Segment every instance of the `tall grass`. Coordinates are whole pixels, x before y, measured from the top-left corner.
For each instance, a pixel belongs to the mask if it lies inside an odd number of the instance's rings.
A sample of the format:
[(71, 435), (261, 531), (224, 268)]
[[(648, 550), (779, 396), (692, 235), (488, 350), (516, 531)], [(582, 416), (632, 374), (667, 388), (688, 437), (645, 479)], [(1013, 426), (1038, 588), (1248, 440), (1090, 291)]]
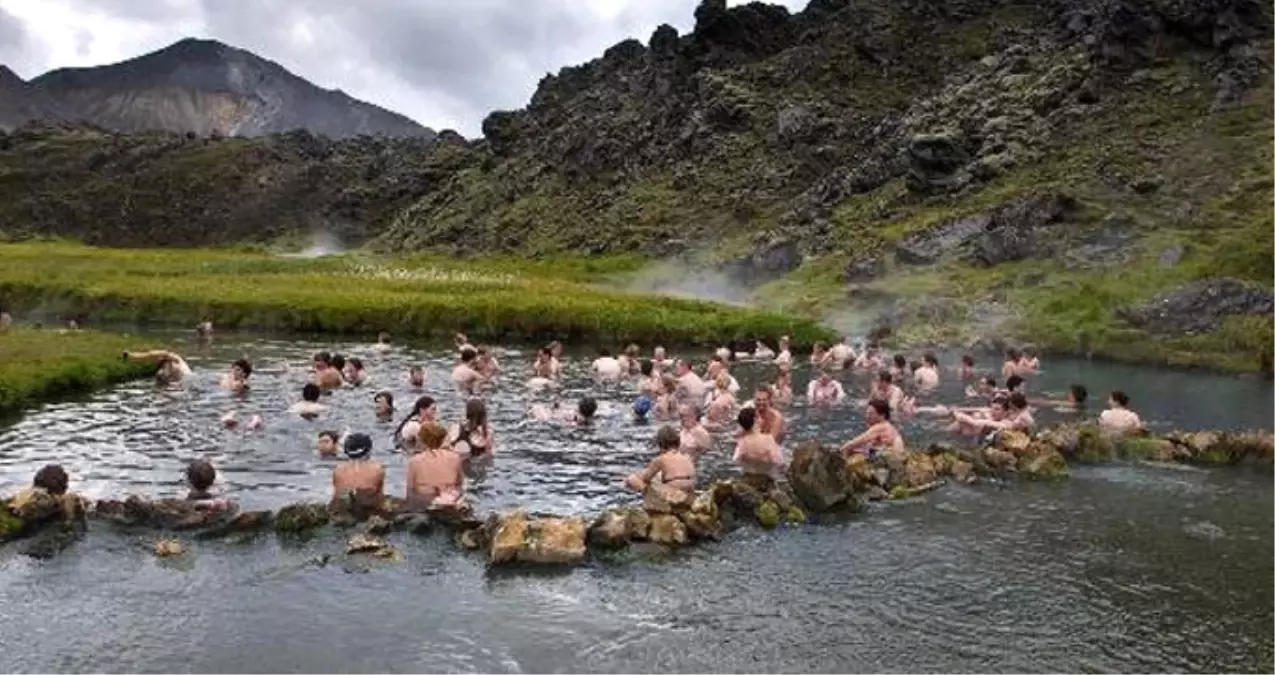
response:
[(830, 337), (829, 331), (812, 321), (778, 314), (697, 301), (625, 293), (584, 282), (633, 268), (632, 260), (609, 261), (593, 266), (577, 259), (565, 259), (557, 277), (552, 262), (437, 258), (379, 258), (361, 254), (312, 259), (274, 257), (263, 254), (209, 250), (178, 251), (101, 249), (65, 243), (0, 244), (0, 303), (25, 311), (39, 309), (67, 316), (187, 325), (207, 317), (220, 326), (340, 333), (370, 333), (382, 330), (411, 335), (429, 335), (463, 331), (485, 339), (538, 339), (547, 338), (707, 344), (748, 337), (775, 339), (787, 333), (800, 345)]
[(143, 348), (135, 337), (119, 334), (85, 331), (69, 332), (46, 330), (20, 330), (0, 334), (0, 417), (12, 415), (35, 403), (80, 393), (153, 373), (156, 367), (152, 364), (125, 362), (120, 358), (122, 350)]

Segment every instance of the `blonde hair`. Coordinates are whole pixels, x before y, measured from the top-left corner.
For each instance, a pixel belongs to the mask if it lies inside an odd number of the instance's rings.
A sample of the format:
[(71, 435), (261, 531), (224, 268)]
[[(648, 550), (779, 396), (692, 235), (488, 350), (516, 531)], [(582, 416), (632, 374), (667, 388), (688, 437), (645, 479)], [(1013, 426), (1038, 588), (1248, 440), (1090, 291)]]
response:
[(730, 377), (725, 373), (721, 373), (723, 374), (719, 374), (715, 381), (717, 388), (725, 390), (729, 388), (730, 382)]
[(417, 437), (423, 449), (430, 450), (441, 448), (444, 443), (448, 435), (447, 430), (437, 423), (429, 423), (421, 425)]

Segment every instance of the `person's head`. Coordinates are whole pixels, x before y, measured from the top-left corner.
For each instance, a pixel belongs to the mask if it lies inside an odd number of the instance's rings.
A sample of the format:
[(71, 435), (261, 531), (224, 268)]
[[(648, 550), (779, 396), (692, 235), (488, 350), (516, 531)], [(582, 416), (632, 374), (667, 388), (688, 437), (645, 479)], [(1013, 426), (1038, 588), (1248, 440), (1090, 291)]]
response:
[(326, 351), (321, 351), (314, 354), (313, 361), (317, 369), (320, 365), (326, 368), (331, 365), (332, 357), (330, 353)]
[(318, 433), (317, 444), (319, 453), (324, 456), (331, 456), (336, 454), (338, 449), (339, 437), (338, 432), (331, 430), (325, 430)]
[(709, 362), (706, 372), (707, 378), (715, 380), (717, 376), (723, 372), (723, 363), (719, 358), (715, 356), (714, 359)]
[(883, 389), (889, 389), (893, 382), (893, 374), (888, 370), (881, 370), (877, 375), (877, 382), (879, 387)]
[(246, 380), (251, 374), (253, 369), (250, 363), (245, 359), (241, 358), (232, 362), (231, 369), (232, 376), (240, 380)]
[(639, 367), (639, 371), (643, 377), (651, 377), (654, 371), (654, 365), (652, 361), (644, 358), (640, 363)]
[(816, 354), (821, 354), (826, 352), (827, 348), (826, 344), (822, 341), (818, 341), (814, 343), (812, 350)]
[(605, 348), (598, 349), (599, 358), (608, 358), (612, 357), (610, 350)]
[(1011, 392), (1015, 392), (1019, 391), (1024, 381), (1022, 377), (1018, 375), (1010, 375), (1006, 381), (1006, 388)]
[(911, 372), (915, 372), (921, 368), (923, 364), (923, 362), (919, 360), (913, 360), (909, 362), (908, 366)]
[(822, 385), (829, 385), (833, 381), (833, 377), (831, 373), (826, 369), (821, 369), (818, 373), (818, 382)]
[(893, 361), (894, 367), (901, 370), (906, 368), (908, 363), (905, 355), (901, 354), (895, 354), (892, 359)]
[(672, 395), (676, 394), (679, 384), (677, 378), (670, 374), (666, 374), (661, 377), (661, 386), (664, 393), (668, 395)]
[(361, 359), (357, 357), (351, 357), (347, 362), (347, 369), (353, 373), (359, 373), (365, 370), (365, 366)]
[(577, 408), (577, 418), (580, 423), (586, 423), (590, 421), (597, 411), (598, 404), (596, 400), (591, 397), (584, 397), (579, 402)]
[(790, 340), (789, 336), (785, 335), (780, 337), (778, 343), (781, 351), (789, 349), (790, 344)]
[(383, 417), (391, 415), (394, 409), (394, 404), (392, 392), (387, 391), (380, 391), (374, 397), (374, 404), (377, 415)]
[(669, 425), (663, 425), (657, 432), (655, 440), (658, 448), (661, 452), (674, 451), (680, 447), (680, 435), (676, 428)]
[(676, 371), (679, 377), (691, 373), (692, 369), (691, 363), (685, 359), (679, 359), (676, 364)]
[(311, 402), (318, 402), (321, 395), (321, 389), (316, 383), (308, 383), (302, 387), (302, 397), (304, 401)]
[(996, 421), (1004, 420), (1008, 414), (1008, 397), (996, 397), (991, 400), (989, 416)]
[(491, 348), (486, 345), (480, 345), (476, 347), (477, 354), (477, 358), (484, 361), (487, 361), (491, 359)]
[(552, 341), (549, 346), (552, 354), (555, 358), (560, 358), (562, 354), (563, 350), (563, 346), (561, 342), (557, 341)]
[(1016, 412), (1019, 412), (1027, 409), (1028, 405), (1028, 401), (1026, 397), (1023, 393), (1015, 391), (1010, 394), (1008, 401), (1010, 409)]
[(742, 430), (749, 433), (754, 428), (756, 420), (756, 409), (749, 407), (745, 407), (740, 410), (737, 417), (737, 421)]
[(59, 464), (49, 464), (38, 470), (33, 479), (33, 487), (43, 489), (53, 495), (63, 495), (69, 487), (69, 478), (64, 469)]
[(1013, 348), (1008, 348), (1005, 353), (1005, 357), (1006, 361), (1017, 361), (1021, 358), (1021, 353), (1017, 349)]
[(363, 459), (370, 455), (372, 448), (372, 440), (367, 434), (359, 433), (355, 433), (347, 436), (344, 442), (344, 452), (347, 457), (354, 460)]
[(181, 375), (180, 363), (175, 359), (165, 357), (160, 359), (157, 363), (158, 366), (156, 376), (158, 380), (166, 382), (179, 379)]
[(790, 369), (781, 366), (777, 371), (776, 376), (774, 381), (775, 385), (787, 387), (791, 384), (791, 373)]
[(865, 416), (866, 422), (870, 425), (889, 421), (891, 416), (890, 405), (886, 402), (878, 399), (874, 399), (869, 401), (865, 410)]
[(980, 392), (984, 394), (988, 394), (995, 391), (997, 387), (997, 382), (994, 376), (985, 376), (979, 380), (979, 384), (978, 387)]
[(418, 397), (413, 405), (412, 415), (417, 417), (421, 422), (430, 421), (435, 421), (437, 413), (435, 400), (429, 395)]
[(462, 363), (472, 365), (478, 354), (477, 350), (468, 346), (464, 346), (460, 352), (460, 356)]
[(212, 325), (210, 321), (202, 321), (196, 325), (195, 330), (197, 337), (201, 338), (205, 338), (211, 335), (212, 331)]
[(633, 402), (633, 412), (638, 419), (645, 419), (653, 407), (653, 402), (649, 396), (641, 395)]
[(769, 410), (773, 402), (773, 390), (767, 386), (759, 387), (754, 396), (754, 405), (759, 412), (764, 412)]
[(1118, 390), (1110, 392), (1109, 401), (1109, 405), (1114, 408), (1126, 408), (1131, 400), (1125, 392)]
[(1077, 406), (1082, 406), (1086, 403), (1088, 396), (1087, 388), (1083, 385), (1079, 384), (1073, 384), (1069, 386), (1068, 399), (1071, 403)]
[(553, 357), (553, 353), (551, 347), (545, 346), (538, 351), (537, 355), (537, 359), (542, 362), (546, 362), (550, 361)]
[(385, 331), (378, 332), (377, 342), (381, 344), (389, 344), (391, 340), (391, 337), (389, 333)]
[(1029, 359), (1035, 358), (1037, 355), (1037, 351), (1035, 347), (1029, 346), (1022, 349), (1022, 357)]
[(681, 423), (684, 428), (693, 428), (698, 425), (700, 418), (700, 411), (696, 405), (689, 403), (684, 403), (679, 406), (678, 410)]
[(963, 366), (968, 369), (972, 369), (975, 365), (975, 361), (973, 356), (969, 354), (966, 354), (961, 357), (961, 361)]
[(199, 492), (206, 492), (211, 488), (215, 481), (217, 473), (215, 467), (207, 460), (199, 459), (188, 464), (186, 468), (186, 480), (192, 489)]
[(922, 358), (923, 363), (927, 366), (933, 367), (937, 368), (938, 364), (938, 360), (936, 355), (931, 352), (926, 352)]
[(874, 343), (869, 343), (866, 348), (866, 353), (871, 357), (875, 358), (879, 356), (880, 348), (878, 344)]
[(722, 373), (717, 375), (714, 381), (715, 387), (720, 391), (729, 391), (731, 380), (730, 376), (725, 373)]
[(423, 368), (419, 366), (412, 366), (409, 370), (409, 382), (411, 386), (420, 387), (424, 385), (425, 380), (425, 376)]
[(665, 348), (662, 346), (656, 346), (653, 351), (653, 356), (655, 360), (664, 360), (667, 354)]
[(421, 448), (425, 450), (435, 450), (441, 448), (447, 439), (448, 432), (442, 425), (432, 422), (421, 424), (418, 433), (417, 438)]
[(624, 352), (627, 357), (631, 359), (635, 359), (639, 357), (641, 352), (640, 347), (634, 343), (630, 343), (630, 344), (626, 346)]
[(346, 358), (340, 353), (332, 355), (330, 363), (331, 367), (339, 371), (343, 371), (346, 364)]
[(465, 411), (466, 425), (472, 429), (480, 429), (486, 427), (488, 418), (487, 408), (483, 400), (478, 398), (472, 398), (467, 401)]

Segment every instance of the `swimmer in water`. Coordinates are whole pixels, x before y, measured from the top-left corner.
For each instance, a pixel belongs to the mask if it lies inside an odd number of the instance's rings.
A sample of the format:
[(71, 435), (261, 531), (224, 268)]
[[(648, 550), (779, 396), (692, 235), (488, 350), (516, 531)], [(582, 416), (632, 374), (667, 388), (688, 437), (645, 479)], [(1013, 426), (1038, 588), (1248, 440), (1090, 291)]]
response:
[(381, 391), (376, 394), (373, 400), (375, 412), (377, 419), (381, 421), (388, 421), (392, 420), (394, 409), (394, 401), (392, 393), (388, 391)]
[(1130, 400), (1127, 394), (1118, 390), (1110, 393), (1108, 401), (1109, 408), (1101, 413), (1099, 417), (1099, 423), (1102, 428), (1127, 434), (1139, 433), (1145, 429), (1139, 415), (1128, 408)]
[(189, 489), (186, 498), (197, 510), (228, 511), (236, 509), (234, 503), (227, 499), (216, 497), (211, 491), (217, 476), (217, 472), (214, 466), (206, 460), (200, 459), (194, 461), (187, 465), (185, 474)]
[(771, 386), (772, 400), (776, 405), (786, 405), (792, 402), (794, 398), (791, 370), (789, 366), (784, 365), (780, 365), (774, 381)]
[(406, 500), (409, 506), (419, 508), (456, 504), (462, 501), (464, 488), (463, 457), (447, 447), (447, 431), (438, 425), (431, 423), (420, 427), (417, 445), (422, 449), (407, 462), (406, 481)]
[(319, 431), (316, 443), (318, 453), (321, 458), (328, 459), (336, 457), (339, 449), (340, 439), (338, 432), (330, 430)]
[(843, 335), (838, 343), (831, 347), (827, 355), (827, 365), (836, 369), (843, 369), (853, 365), (856, 355), (853, 349), (849, 344), (850, 338)]
[(940, 383), (939, 363), (935, 354), (928, 352), (923, 355), (922, 362), (919, 368), (915, 369), (913, 373), (913, 380), (918, 389), (922, 391), (932, 391), (938, 387)]
[(1007, 379), (1013, 376), (1022, 376), (1027, 370), (1021, 366), (1022, 356), (1018, 349), (1010, 348), (1005, 351), (1005, 357), (1002, 366), (1002, 377)]
[(1021, 392), (1025, 383), (1024, 378), (1018, 375), (1011, 375), (1006, 380), (1006, 391), (1009, 393)]
[(1088, 395), (1087, 387), (1080, 384), (1071, 384), (1065, 399), (1060, 400), (1047, 398), (1029, 399), (1029, 405), (1040, 407), (1051, 407), (1055, 412), (1064, 413), (1080, 413), (1084, 412)]
[(610, 351), (604, 348), (599, 351), (599, 356), (592, 364), (591, 369), (597, 378), (603, 380), (617, 380), (621, 378), (625, 371), (624, 366), (617, 359), (612, 356)]
[(809, 383), (807, 391), (807, 398), (811, 405), (827, 407), (841, 403), (846, 395), (844, 389), (840, 383), (832, 377), (831, 373), (826, 369), (821, 369), (817, 377)]
[(869, 400), (865, 410), (865, 420), (868, 426), (867, 430), (841, 446), (841, 452), (846, 454), (859, 453), (871, 456), (877, 452), (905, 452), (905, 445), (901, 435), (891, 422), (891, 410), (887, 403), (879, 399)]
[(452, 425), (447, 436), (448, 443), (453, 450), (461, 456), (473, 458), (492, 455), (494, 451), (494, 434), (489, 423), (486, 405), (481, 399), (473, 398), (466, 403), (464, 422)]
[(489, 381), (495, 378), (500, 372), (500, 367), (499, 363), (494, 356), (493, 350), (489, 346), (484, 345), (477, 347), (477, 355), (474, 366), (475, 370), (481, 374), (485, 380)]
[(557, 377), (561, 370), (561, 364), (564, 351), (564, 347), (562, 343), (558, 341), (553, 341), (548, 346), (550, 350), (552, 358), (553, 376)]
[(180, 382), (193, 375), (193, 371), (182, 357), (173, 352), (162, 350), (152, 350), (141, 352), (123, 352), (122, 357), (124, 361), (155, 362), (157, 366), (156, 378), (160, 383), (167, 384)]
[(832, 359), (827, 347), (822, 341), (814, 342), (810, 359), (810, 363), (815, 367), (822, 367), (830, 364)]
[(462, 333), (456, 333), (453, 338), (454, 344), (458, 352), (464, 351), (467, 348), (473, 349), (467, 336)]
[(638, 373), (639, 363), (641, 356), (641, 351), (638, 345), (630, 343), (618, 358), (622, 372), (626, 375), (634, 375)]
[(367, 375), (365, 366), (362, 360), (356, 357), (350, 357), (344, 366), (343, 373), (344, 380), (352, 385), (357, 386), (361, 385), (366, 381)]
[(879, 371), (884, 365), (880, 352), (880, 348), (874, 344), (869, 344), (858, 357), (855, 362), (855, 368), (860, 370)]
[(961, 357), (961, 365), (959, 369), (959, 376), (962, 381), (966, 381), (974, 379), (976, 375), (975, 370), (975, 359), (971, 354), (966, 354)]
[(233, 362), (228, 371), (222, 377), (220, 381), (221, 387), (235, 393), (246, 393), (248, 389), (247, 381), (253, 370), (251, 364), (245, 359), (241, 358)]
[[(737, 394), (740, 389), (738, 381), (730, 374), (728, 362), (715, 355), (709, 363), (707, 367), (705, 380), (711, 383), (715, 383), (719, 376), (725, 376), (728, 382), (728, 388), (731, 394)], [(707, 398), (711, 400), (713, 393), (710, 391)]]
[(344, 384), (340, 369), (335, 366), (332, 355), (328, 352), (322, 351), (315, 354), (313, 358), (314, 374), (314, 383), (324, 392), (332, 391), (339, 388)]
[(424, 389), (426, 383), (425, 372), (423, 368), (419, 366), (411, 366), (408, 373), (408, 384), (409, 388), (415, 391), (419, 391)]
[(684, 400), (698, 402), (704, 399), (706, 392), (706, 386), (703, 380), (693, 371), (690, 361), (683, 359), (678, 359), (676, 366), (677, 377), (679, 389)]
[(757, 422), (757, 410), (753, 408), (742, 408), (737, 417), (740, 431), (737, 437), (733, 460), (743, 468), (744, 473), (771, 476), (783, 466), (783, 456), (781, 448), (772, 435), (760, 431)]
[(777, 364), (792, 364), (792, 357), (790, 349), (790, 338), (786, 335), (780, 337), (778, 345), (780, 350), (775, 356), (773, 361)]
[(668, 360), (666, 351), (663, 346), (656, 346), (653, 351), (652, 364), (657, 375), (660, 375), (672, 368), (672, 363)]
[(729, 423), (735, 414), (736, 398), (730, 387), (732, 382), (727, 374), (720, 374), (714, 383), (715, 387), (710, 396), (707, 408), (707, 418), (710, 424), (721, 425)]
[(1025, 376), (1039, 372), (1040, 366), (1040, 362), (1034, 347), (1027, 347), (1023, 349), (1018, 362), (1018, 373)]
[(713, 445), (712, 436), (700, 421), (700, 412), (696, 406), (689, 404), (679, 405), (680, 427), (680, 449), (694, 460), (712, 449)]
[(365, 434), (355, 433), (346, 437), (344, 443), (344, 452), (348, 460), (335, 467), (332, 475), (333, 501), (338, 502), (344, 498), (352, 498), (357, 501), (379, 505), (384, 495), (385, 467), (380, 463), (369, 458), (373, 448), (372, 439)]
[(643, 359), (639, 365), (639, 375), (638, 388), (639, 392), (652, 398), (653, 399), (659, 395), (662, 388), (662, 384), (659, 377), (655, 373), (654, 364), (649, 360)]
[(410, 451), (417, 448), (417, 440), (421, 426), (438, 422), (438, 413), (435, 400), (427, 395), (418, 398), (413, 405), (412, 410), (400, 423), (394, 435), (396, 447)]
[(770, 435), (777, 444), (782, 444), (786, 433), (784, 416), (773, 405), (774, 392), (771, 388), (763, 386), (756, 391), (753, 401), (757, 426), (760, 433)]
[(461, 349), (460, 356), (460, 363), (453, 369), (452, 380), (458, 391), (466, 395), (474, 395), (483, 381), (483, 376), (474, 367), (474, 363), (478, 355), (477, 350), (472, 348)]
[(892, 364), (889, 371), (893, 379), (900, 382), (904, 381), (909, 373), (908, 368), (908, 364), (906, 356), (902, 354), (895, 354), (892, 360)]
[(985, 376), (980, 378), (976, 385), (966, 386), (965, 393), (966, 398), (980, 398), (989, 400), (998, 390), (996, 378), (989, 376)]
[(213, 333), (213, 323), (209, 320), (204, 320), (196, 325), (195, 330), (197, 341), (202, 342), (207, 342), (211, 340)]
[(663, 376), (660, 380), (660, 390), (655, 399), (654, 414), (656, 419), (671, 419), (675, 416), (675, 412), (678, 404), (678, 392), (679, 388), (678, 381), (673, 375), (669, 374)]
[(681, 442), (678, 432), (670, 426), (662, 426), (656, 434), (656, 443), (659, 453), (646, 468), (627, 477), (625, 482), (628, 487), (638, 492), (645, 492), (653, 480), (658, 477), (665, 486), (682, 490), (689, 493), (694, 491), (696, 480), (696, 469), (694, 459), (679, 450)]
[(869, 396), (869, 400), (880, 400), (886, 403), (893, 410), (900, 408), (906, 398), (902, 389), (893, 383), (893, 377), (891, 371), (883, 370), (878, 373), (875, 384)]
[[(236, 416), (236, 412), (232, 410), (227, 412), (219, 419), (222, 426), (228, 429), (237, 428), (239, 423)], [(253, 414), (245, 426), (245, 430), (252, 431), (261, 429), (263, 425), (263, 421), (260, 416)]]
[(289, 408), (289, 412), (300, 415), (305, 418), (313, 419), (328, 409), (322, 404), (318, 402), (322, 392), (319, 386), (314, 383), (308, 383), (302, 387), (302, 400), (294, 404)]
[(378, 335), (377, 342), (372, 347), (373, 351), (384, 354), (390, 352), (392, 349), (390, 333), (381, 330)]
[(533, 405), (529, 413), (536, 421), (551, 421), (572, 424), (579, 426), (586, 426), (591, 423), (597, 411), (598, 406), (596, 400), (590, 397), (584, 397), (579, 401), (575, 411), (567, 411), (561, 408), (556, 404), (551, 408), (542, 404)]

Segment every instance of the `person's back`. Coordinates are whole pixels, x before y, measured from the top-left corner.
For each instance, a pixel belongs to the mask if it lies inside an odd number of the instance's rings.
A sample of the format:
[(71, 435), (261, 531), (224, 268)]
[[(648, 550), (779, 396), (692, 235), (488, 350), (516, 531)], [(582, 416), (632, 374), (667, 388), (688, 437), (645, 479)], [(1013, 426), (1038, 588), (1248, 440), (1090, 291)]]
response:
[(365, 434), (357, 433), (346, 437), (344, 450), (348, 460), (335, 468), (333, 472), (333, 483), (334, 499), (350, 495), (379, 501), (383, 495), (385, 469), (382, 464), (368, 458), (372, 449), (371, 439)]
[(463, 483), (463, 457), (445, 447), (446, 430), (436, 424), (425, 424), (421, 429), (418, 439), (418, 445), (423, 448), (408, 461), (406, 481), (406, 499), (411, 505), (426, 506), (456, 503), (460, 500)]
[(782, 451), (773, 436), (767, 433), (762, 433), (757, 430), (757, 412), (755, 408), (743, 408), (737, 417), (742, 432), (737, 441), (733, 459), (747, 473), (770, 475), (782, 465)]

